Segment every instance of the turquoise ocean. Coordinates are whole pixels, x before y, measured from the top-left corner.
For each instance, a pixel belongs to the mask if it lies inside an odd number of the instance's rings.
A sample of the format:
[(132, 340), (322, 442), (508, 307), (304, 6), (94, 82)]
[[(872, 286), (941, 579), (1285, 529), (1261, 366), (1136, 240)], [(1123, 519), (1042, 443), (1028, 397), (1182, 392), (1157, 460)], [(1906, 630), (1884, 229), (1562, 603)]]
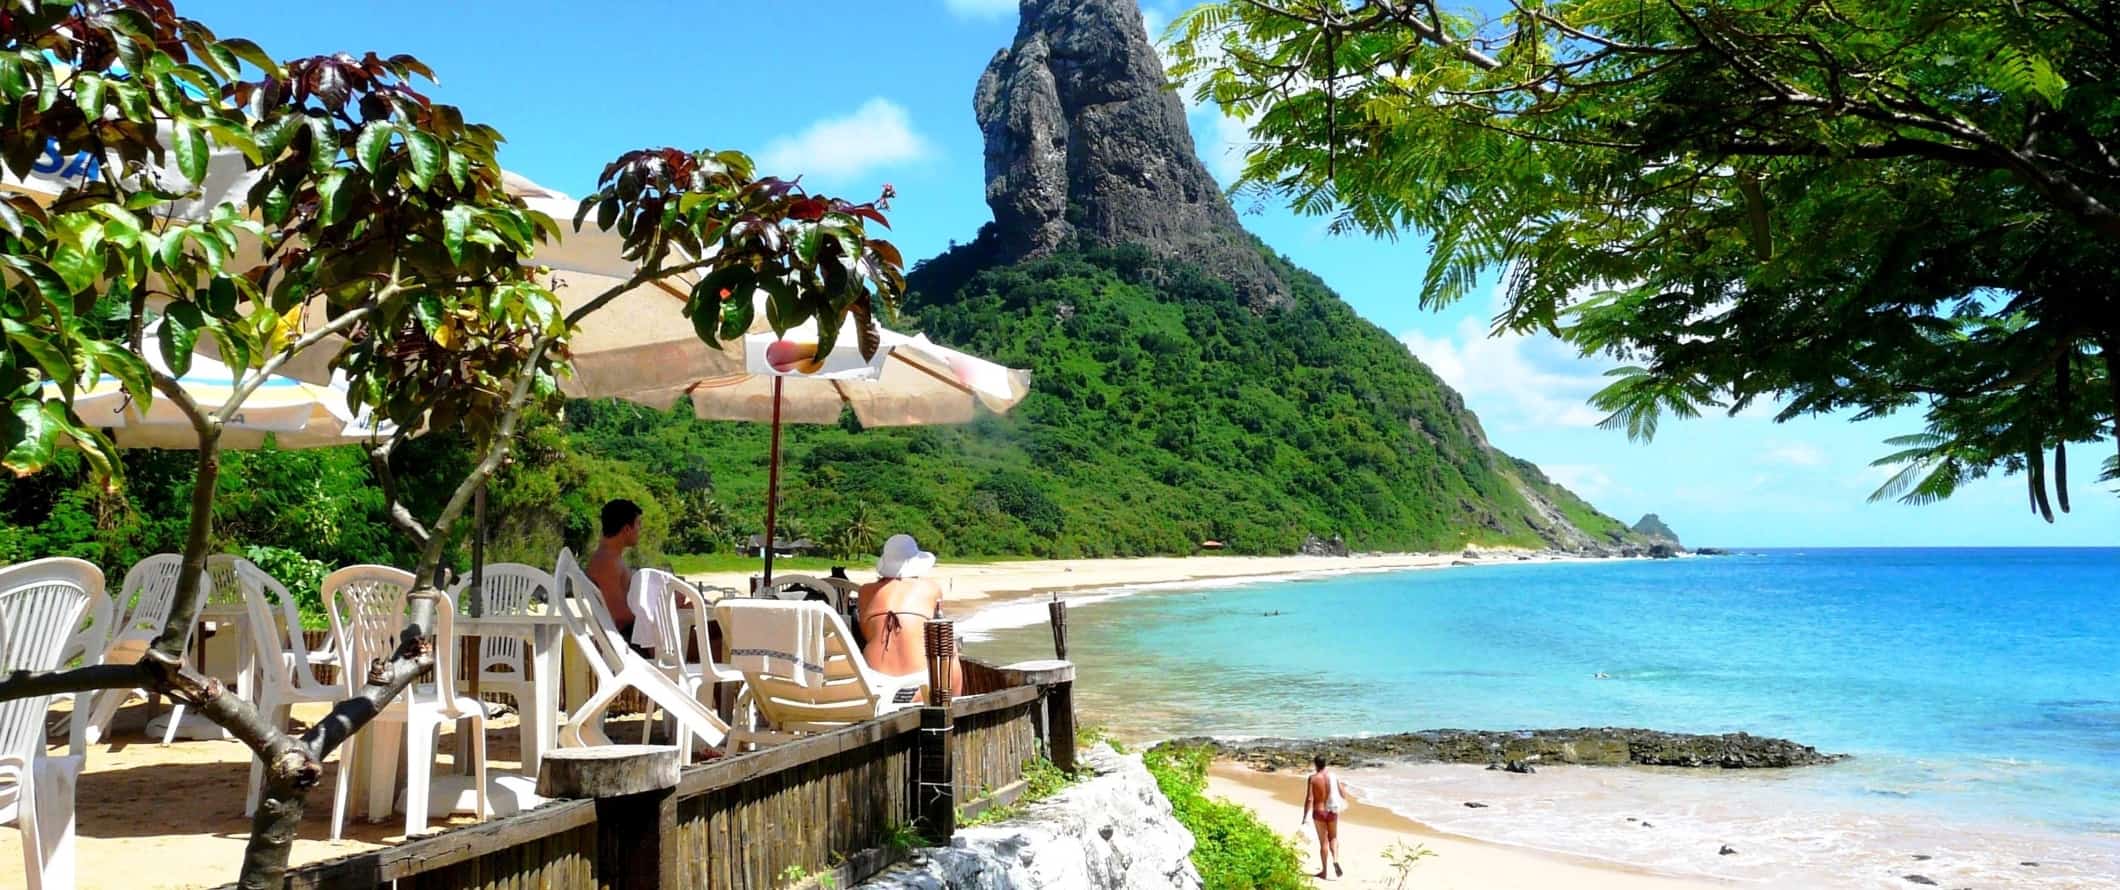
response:
[[(1905, 886), (1910, 873), (1950, 886), (2120, 887), (2120, 549), (1777, 549), (1671, 560), (1526, 563), (1072, 593), (1070, 644), (1084, 718), (1140, 740), (1188, 735), (1326, 737), (1444, 728), (1496, 729), (1613, 726), (1782, 736), (1854, 758), (1836, 766), (1754, 773), (1548, 767), (1536, 776), (1506, 776), (1461, 766), (1397, 766), (1349, 777), (1371, 800), (1446, 831), (1684, 873), (1784, 886)], [(967, 621), (973, 654), (996, 658), (1051, 657), (1042, 603), (990, 607)]]

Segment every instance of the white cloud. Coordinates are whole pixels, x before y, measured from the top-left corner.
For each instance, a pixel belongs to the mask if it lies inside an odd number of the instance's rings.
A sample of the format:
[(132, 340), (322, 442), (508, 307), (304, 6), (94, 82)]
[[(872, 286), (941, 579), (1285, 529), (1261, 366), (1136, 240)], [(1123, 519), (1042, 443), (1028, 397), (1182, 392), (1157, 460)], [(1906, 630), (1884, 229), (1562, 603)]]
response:
[(1016, 13), (1018, 9), (1018, 0), (944, 0), (944, 4), (952, 14), (963, 18), (992, 19)]
[(1563, 464), (1547, 463), (1540, 465), (1540, 469), (1552, 480), (1580, 496), (1587, 498), (1602, 497), (1625, 489), (1613, 477), (1608, 466), (1587, 464)]
[(1828, 457), (1824, 450), (1815, 445), (1805, 442), (1769, 443), (1761, 458), (1766, 462), (1806, 468), (1820, 467), (1826, 464)]
[(790, 176), (803, 174), (829, 180), (850, 179), (882, 167), (926, 159), (934, 152), (929, 142), (914, 129), (906, 109), (884, 98), (872, 98), (849, 115), (818, 120), (797, 134), (776, 139), (760, 153), (762, 170), (777, 175)]
[(1452, 336), (1433, 337), (1418, 331), (1400, 336), (1407, 348), (1463, 395), (1469, 407), (1491, 427), (1510, 430), (1558, 427), (1581, 428), (1596, 425), (1605, 415), (1587, 404), (1587, 399), (1606, 384), (1599, 361), (1579, 357), (1570, 346), (1546, 335), (1493, 334), (1476, 318), (1465, 318)]
[(1199, 116), (1211, 116), (1212, 122), (1200, 141), (1200, 149), (1217, 181), (1225, 186), (1235, 182), (1242, 172), (1251, 141), (1249, 123), (1209, 107)]

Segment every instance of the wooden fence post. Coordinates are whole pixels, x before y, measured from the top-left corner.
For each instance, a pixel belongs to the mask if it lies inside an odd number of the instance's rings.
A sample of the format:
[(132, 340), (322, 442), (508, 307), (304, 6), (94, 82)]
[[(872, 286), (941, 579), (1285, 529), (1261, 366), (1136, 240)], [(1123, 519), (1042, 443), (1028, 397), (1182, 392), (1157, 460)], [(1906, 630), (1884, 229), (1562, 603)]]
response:
[(1068, 660), (1068, 652), (1066, 622), (1067, 603), (1056, 593), (1053, 600), (1049, 603), (1049, 613), (1055, 651), (1055, 659)]
[(679, 780), (680, 760), (677, 748), (668, 746), (616, 745), (546, 751), (539, 773), (537, 794), (550, 798), (594, 798), (596, 808), (597, 830), (596, 878), (598, 886), (615, 890), (676, 890), (682, 883), (675, 791)]
[(954, 778), (954, 728), (950, 710), (952, 670), (956, 647), (953, 623), (945, 618), (928, 621), (924, 628), (929, 678), (929, 704), (920, 710), (921, 720), (916, 759), (916, 803), (917, 825), (924, 837), (933, 845), (946, 845), (954, 833), (956, 817)]

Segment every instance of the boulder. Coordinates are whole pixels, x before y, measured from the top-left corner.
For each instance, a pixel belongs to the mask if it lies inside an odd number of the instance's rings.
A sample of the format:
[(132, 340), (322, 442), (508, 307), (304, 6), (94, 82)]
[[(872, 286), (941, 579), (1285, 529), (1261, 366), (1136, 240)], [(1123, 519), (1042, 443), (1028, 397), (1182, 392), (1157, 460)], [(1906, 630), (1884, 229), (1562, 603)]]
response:
[(1311, 556), (1346, 557), (1351, 554), (1344, 540), (1336, 535), (1328, 539), (1319, 538), (1316, 534), (1308, 534), (1299, 549), (1300, 554)]
[(949, 847), (916, 850), (904, 861), (859, 886), (873, 890), (952, 890), (957, 887), (990, 890), (1199, 890), (1202, 882), (1189, 857), (1195, 840), (1173, 815), (1172, 808), (1137, 755), (1121, 755), (1102, 743), (1083, 752), (1078, 761), (1095, 775), (1047, 799), (1027, 804), (1020, 816), (995, 824), (958, 830)]

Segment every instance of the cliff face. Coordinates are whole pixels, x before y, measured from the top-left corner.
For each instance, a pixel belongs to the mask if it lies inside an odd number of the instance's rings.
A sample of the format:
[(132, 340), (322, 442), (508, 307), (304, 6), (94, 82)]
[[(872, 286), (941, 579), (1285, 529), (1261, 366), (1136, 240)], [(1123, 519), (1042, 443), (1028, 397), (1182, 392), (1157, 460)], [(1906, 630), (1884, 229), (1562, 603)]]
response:
[(1012, 45), (994, 58), (978, 84), (975, 105), (985, 139), (987, 199), (995, 218), (974, 242), (916, 265), (905, 307), (930, 336), (1035, 372), (1032, 397), (959, 451), (958, 460), (1003, 465), (975, 487), (970, 503), (995, 515), (975, 528), (1022, 529), (1031, 541), (1056, 540), (1081, 553), (1184, 552), (1210, 538), (1243, 553), (1306, 550), (1441, 550), (1474, 543), (1624, 554), (1641, 539), (1528, 464), (1494, 449), (1464, 401), (1388, 332), (1361, 318), (1316, 276), (1275, 255), (1249, 234), (1198, 159), (1182, 106), (1168, 83), (1133, 0), (1021, 0), (1022, 19)]
[(1023, 0), (1021, 23), (1013, 45), (995, 55), (978, 84), (974, 110), (985, 139), (986, 190), (1003, 258), (1011, 260), (1048, 253), (1074, 240), (1084, 247), (1139, 243), (1161, 258), (1188, 261), (1227, 283), (1248, 306), (1261, 310), (1286, 304), (1288, 288), (1268, 267), (1197, 155), (1179, 98), (1169, 85), (1133, 0)]

